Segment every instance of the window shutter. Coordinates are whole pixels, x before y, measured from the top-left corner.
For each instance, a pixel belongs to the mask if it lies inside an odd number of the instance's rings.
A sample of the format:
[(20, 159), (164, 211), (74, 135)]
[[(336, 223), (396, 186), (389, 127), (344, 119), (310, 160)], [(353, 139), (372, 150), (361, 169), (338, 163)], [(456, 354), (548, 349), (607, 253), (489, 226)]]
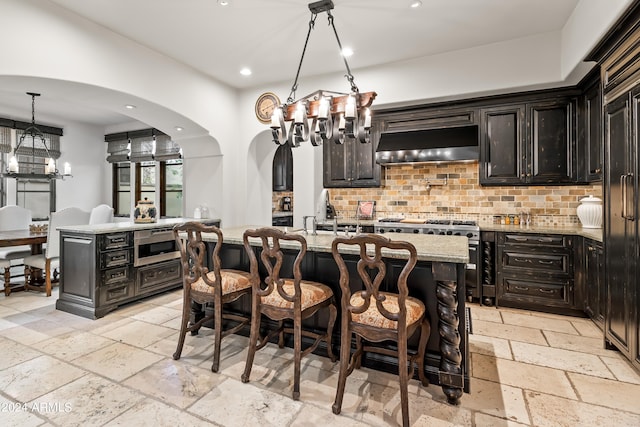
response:
[(138, 163), (141, 162), (154, 160), (154, 155), (153, 157), (155, 143), (153, 135), (153, 129), (143, 131), (129, 132), (129, 136), (131, 139), (131, 148), (130, 161)]
[(162, 134), (156, 136), (155, 147), (155, 152), (154, 159), (157, 161), (163, 161), (181, 158), (180, 151), (180, 146), (176, 143), (167, 135)]
[(11, 138), (11, 128), (7, 127), (0, 127), (0, 153), (12, 153)]
[(112, 141), (107, 141), (107, 151), (109, 154), (106, 160), (111, 163), (115, 163), (129, 161), (129, 149), (128, 147), (129, 141), (126, 137), (125, 139), (116, 140)]

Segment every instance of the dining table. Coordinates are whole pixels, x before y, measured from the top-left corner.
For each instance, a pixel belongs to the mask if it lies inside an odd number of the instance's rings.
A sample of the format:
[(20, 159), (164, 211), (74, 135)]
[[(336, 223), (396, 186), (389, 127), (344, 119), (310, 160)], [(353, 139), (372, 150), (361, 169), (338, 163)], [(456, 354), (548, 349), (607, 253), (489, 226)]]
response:
[[(0, 248), (26, 245), (30, 245), (31, 249), (31, 254), (38, 254), (42, 253), (42, 246), (47, 240), (47, 231), (32, 231), (28, 229), (20, 229), (18, 230), (6, 230), (0, 231)], [(25, 289), (25, 284), (21, 283), (13, 285), (5, 283), (4, 291), (6, 296), (9, 296), (12, 291), (20, 291)], [(35, 281), (42, 281), (35, 277)]]

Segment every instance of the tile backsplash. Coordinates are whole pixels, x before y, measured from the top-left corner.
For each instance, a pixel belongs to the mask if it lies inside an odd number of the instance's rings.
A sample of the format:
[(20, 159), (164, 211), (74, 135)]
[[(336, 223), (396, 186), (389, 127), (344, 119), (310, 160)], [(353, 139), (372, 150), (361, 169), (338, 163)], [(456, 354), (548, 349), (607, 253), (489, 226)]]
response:
[[(602, 183), (582, 185), (557, 186), (480, 186), (478, 162), (471, 163), (421, 164), (396, 165), (384, 167), (382, 171), (382, 186), (378, 188), (341, 188), (329, 189), (330, 201), (336, 209), (339, 217), (351, 218), (355, 216), (358, 200), (374, 200), (376, 204), (376, 218), (391, 217), (457, 219), (472, 219), (482, 222), (492, 222), (494, 215), (513, 215), (525, 212), (531, 214), (532, 222), (537, 225), (566, 225), (579, 224), (576, 209), (581, 198), (591, 195), (602, 198)], [(431, 189), (427, 190), (427, 179), (431, 185)]]

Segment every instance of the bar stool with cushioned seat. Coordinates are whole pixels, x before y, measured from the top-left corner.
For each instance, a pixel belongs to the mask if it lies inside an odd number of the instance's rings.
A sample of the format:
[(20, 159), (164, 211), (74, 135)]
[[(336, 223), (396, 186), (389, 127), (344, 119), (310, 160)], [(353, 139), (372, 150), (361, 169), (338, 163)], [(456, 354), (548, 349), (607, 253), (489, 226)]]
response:
[[(331, 337), (337, 314), (333, 291), (327, 286), (317, 282), (303, 280), (300, 267), (307, 250), (307, 243), (303, 236), (295, 234), (288, 234), (278, 229), (267, 227), (253, 230), (246, 230), (243, 236), (244, 246), (250, 260), (251, 281), (253, 286), (251, 324), (248, 355), (242, 379), (246, 384), (249, 380), (255, 352), (264, 347), (274, 336), (279, 335), (278, 346), (284, 348), (284, 333), (294, 333), (294, 370), (293, 399), (298, 401), (300, 394), (300, 370), (301, 358), (316, 349), (320, 341), (326, 341), (327, 352), (332, 362), (336, 360), (331, 347)], [(326, 333), (318, 333), (302, 330), (302, 320), (313, 316), (320, 308), (329, 308), (329, 318)], [(280, 244), (296, 247), (297, 251), (292, 268), (293, 278), (282, 278), (281, 272), (285, 258)], [(261, 261), (267, 272), (267, 276), (262, 283), (259, 276), (259, 267), (256, 255), (249, 241), (250, 238), (259, 238), (261, 243)], [(278, 328), (269, 332), (266, 336), (260, 337), (260, 323), (262, 314), (278, 322)], [(314, 339), (313, 343), (303, 351), (302, 346), (302, 336)], [(287, 318), (293, 320), (293, 328), (285, 327), (284, 322)]]
[[(0, 230), (4, 231), (11, 230), (27, 230), (32, 220), (32, 214), (30, 210), (16, 205), (0, 206)], [(31, 247), (28, 245), (22, 245), (3, 248), (0, 248), (0, 261), (2, 261), (0, 269), (4, 269), (5, 286), (4, 288), (5, 296), (9, 296), (11, 292), (10, 282), (11, 276), (10, 270), (11, 266), (11, 261), (15, 261), (14, 265), (20, 265), (22, 259), (27, 256), (31, 255)]]
[[(418, 367), (418, 374), (423, 386), (429, 385), (424, 370), (424, 359), (426, 346), (430, 332), (430, 327), (423, 302), (408, 295), (407, 279), (417, 262), (417, 252), (412, 243), (401, 241), (393, 241), (379, 235), (367, 234), (349, 238), (343, 237), (336, 237), (332, 244), (332, 253), (340, 271), (341, 305), (341, 337), (339, 377), (335, 401), (332, 408), (335, 414), (340, 414), (347, 376), (351, 374), (354, 368), (360, 368), (363, 352), (373, 352), (397, 357), (398, 361), (403, 425), (409, 426), (408, 399), (408, 379), (412, 377), (416, 363)], [(397, 285), (397, 289), (380, 290), (381, 283), (385, 283), (386, 268), (382, 253), (386, 248), (406, 255), (407, 259), (398, 277), (391, 282)], [(345, 262), (339, 250), (343, 246), (358, 246), (360, 259), (357, 264), (358, 280), (351, 278)], [(418, 351), (409, 356), (407, 340), (418, 330), (420, 331)], [(397, 341), (397, 351), (384, 347), (369, 345), (369, 342), (381, 342), (386, 340)], [(356, 351), (351, 355), (351, 344), (352, 332), (356, 337)], [(368, 345), (362, 345), (365, 339)]]
[[(223, 312), (223, 305), (234, 301), (245, 295), (250, 294), (252, 290), (249, 278), (249, 273), (243, 271), (221, 268), (221, 261), (219, 255), (223, 241), (223, 234), (217, 226), (209, 226), (196, 222), (187, 222), (173, 228), (174, 237), (180, 250), (182, 265), (183, 287), (183, 303), (180, 333), (176, 352), (172, 355), (175, 360), (180, 359), (187, 331), (196, 334), (204, 322), (213, 320), (214, 328), (214, 349), (213, 362), (211, 370), (216, 373), (219, 368), (221, 342), (223, 338), (238, 331), (250, 322), (250, 318)], [(205, 317), (188, 326), (192, 301), (200, 304), (213, 303), (213, 315)], [(206, 244), (202, 240), (202, 233), (211, 233), (217, 235), (217, 240), (211, 254), (213, 271), (209, 270), (206, 261), (207, 249)], [(233, 327), (223, 330), (223, 320), (237, 323)]]

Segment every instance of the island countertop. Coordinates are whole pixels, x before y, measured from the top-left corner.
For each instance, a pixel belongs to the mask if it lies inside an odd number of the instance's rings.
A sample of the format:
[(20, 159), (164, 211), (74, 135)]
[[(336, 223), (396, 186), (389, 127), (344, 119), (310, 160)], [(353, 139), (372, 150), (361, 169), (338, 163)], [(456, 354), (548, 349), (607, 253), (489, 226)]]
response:
[(203, 219), (186, 218), (173, 218), (159, 219), (153, 223), (136, 223), (132, 221), (107, 223), (90, 225), (70, 225), (58, 227), (58, 230), (65, 231), (78, 232), (88, 234), (105, 234), (117, 232), (143, 230), (161, 228), (171, 228), (175, 225), (190, 221), (194, 221), (208, 223), (220, 223), (220, 219), (211, 218)]
[[(454, 263), (469, 263), (469, 255), (468, 239), (463, 236), (450, 236), (419, 234), (402, 234), (401, 238), (393, 240), (403, 240), (412, 243), (416, 248), (419, 261), (428, 261)], [(331, 252), (331, 247), (334, 237), (333, 231), (318, 231), (317, 235), (310, 234), (305, 235), (308, 251)], [(240, 227), (223, 228), (223, 243), (238, 244), (243, 245), (243, 234), (245, 230), (258, 228), (261, 226), (248, 225)], [(382, 255), (389, 258), (406, 258), (406, 251), (385, 250)], [(339, 247), (341, 253), (350, 254), (359, 254), (357, 247), (343, 245)], [(282, 227), (274, 227), (291, 233), (302, 234), (301, 229)], [(203, 234), (203, 241), (215, 241), (217, 236)], [(258, 239), (250, 241), (252, 245), (259, 246)], [(338, 234), (344, 237), (344, 232)], [(294, 242), (289, 247), (294, 248)], [(281, 245), (286, 248), (285, 242)]]

